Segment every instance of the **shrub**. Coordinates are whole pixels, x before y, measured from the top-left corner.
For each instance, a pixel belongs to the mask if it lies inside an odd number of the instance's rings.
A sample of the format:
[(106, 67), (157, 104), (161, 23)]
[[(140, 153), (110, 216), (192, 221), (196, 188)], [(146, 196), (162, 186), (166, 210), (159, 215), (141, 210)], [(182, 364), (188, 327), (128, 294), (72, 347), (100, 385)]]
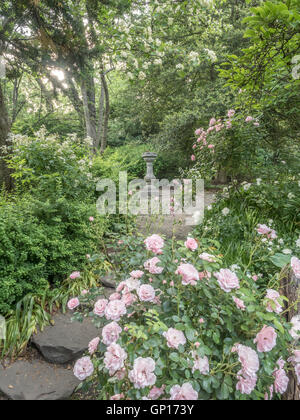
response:
[[(100, 299), (94, 307), (94, 312), (90, 313), (90, 305), (99, 294), (98, 289), (80, 299), (81, 308), (73, 317), (78, 320), (90, 314), (98, 327), (103, 327), (100, 338), (93, 340), (89, 346), (90, 356), (79, 360), (75, 365), (74, 374), (82, 380), (86, 378), (85, 387), (94, 382), (99, 384), (101, 399), (188, 399), (263, 399), (270, 396), (270, 388), (275, 385), (276, 397), (283, 393), (288, 381), (284, 365), (289, 354), (288, 345), (294, 341), (289, 332), (291, 327), (281, 315), (284, 297), (279, 297), (274, 289), (274, 300), (266, 296), (252, 278), (248, 278), (241, 269), (229, 270), (215, 242), (213, 247), (204, 241), (198, 241), (198, 250), (192, 251), (183, 244), (166, 241), (160, 253), (155, 239), (154, 252), (147, 251), (141, 240), (129, 238), (124, 240), (125, 252), (122, 256), (122, 281), (109, 301)], [(151, 249), (151, 240), (147, 240), (147, 248)]]

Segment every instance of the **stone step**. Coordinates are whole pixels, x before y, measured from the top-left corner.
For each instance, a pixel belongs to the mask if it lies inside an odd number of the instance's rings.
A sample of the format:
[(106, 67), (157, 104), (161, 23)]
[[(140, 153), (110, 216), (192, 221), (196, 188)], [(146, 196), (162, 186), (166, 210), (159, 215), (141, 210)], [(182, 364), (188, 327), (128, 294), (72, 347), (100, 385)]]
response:
[(6, 398), (13, 400), (66, 400), (71, 396), (80, 382), (74, 375), (72, 369), (67, 369), (60, 366), (56, 366), (40, 360), (35, 360), (31, 361), (17, 361), (10, 366), (5, 368), (0, 365), (0, 391), (4, 394)]
[(88, 345), (91, 340), (99, 335), (101, 331), (94, 326), (90, 318), (85, 318), (82, 323), (70, 321), (74, 313), (68, 312), (66, 314), (58, 313), (53, 317), (54, 325), (45, 327), (45, 328), (42, 332), (40, 331), (32, 337), (32, 342), (40, 352), (46, 361), (50, 362), (50, 363), (63, 364), (71, 362), (79, 358), (87, 349)]

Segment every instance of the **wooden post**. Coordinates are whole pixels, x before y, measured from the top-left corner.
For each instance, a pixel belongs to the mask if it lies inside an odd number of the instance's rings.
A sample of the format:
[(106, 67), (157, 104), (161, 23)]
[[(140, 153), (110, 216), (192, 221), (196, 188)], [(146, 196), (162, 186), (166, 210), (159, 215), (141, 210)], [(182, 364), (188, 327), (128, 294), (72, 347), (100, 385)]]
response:
[[(288, 322), (296, 315), (300, 314), (300, 302), (296, 303), (299, 298), (300, 294), (300, 279), (295, 276), (292, 270), (290, 270), (288, 266), (283, 271), (281, 282), (281, 294), (285, 296), (289, 299), (289, 303), (290, 309), (285, 315)], [(290, 371), (288, 375), (289, 377), (289, 382), (287, 390), (283, 397), (284, 400), (300, 400), (300, 387), (297, 383), (297, 378), (294, 371)], [(295, 305), (292, 304), (295, 303)]]

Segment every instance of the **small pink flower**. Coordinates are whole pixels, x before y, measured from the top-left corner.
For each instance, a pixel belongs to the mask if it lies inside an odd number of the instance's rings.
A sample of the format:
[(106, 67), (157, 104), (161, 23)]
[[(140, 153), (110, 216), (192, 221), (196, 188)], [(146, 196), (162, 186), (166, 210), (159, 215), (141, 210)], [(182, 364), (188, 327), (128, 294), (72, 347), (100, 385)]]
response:
[(170, 348), (174, 348), (178, 349), (179, 345), (185, 345), (186, 343), (186, 339), (183, 332), (175, 329), (173, 328), (169, 328), (168, 331), (163, 333), (163, 335), (167, 340), (167, 346)]
[(239, 361), (242, 365), (242, 371), (248, 376), (255, 376), (257, 372), (259, 369), (259, 359), (257, 354), (252, 348), (240, 344), (236, 344), (232, 349), (232, 352), (237, 352), (239, 357)]
[[(267, 312), (274, 312), (278, 314), (282, 312), (283, 308), (282, 307), (278, 301), (278, 298), (280, 298), (280, 296), (278, 292), (272, 289), (267, 289), (267, 293), (266, 297), (267, 301), (267, 305), (266, 308)], [(275, 308), (273, 308), (273, 307), (275, 303)], [(273, 304), (273, 305), (271, 304), (272, 302)]]
[(81, 293), (82, 296), (84, 296), (88, 294), (90, 292), (88, 290), (84, 289)]
[(124, 303), (126, 307), (130, 306), (135, 302), (137, 301), (137, 297), (133, 294), (129, 292), (124, 294), (123, 295), (122, 300)]
[(207, 147), (210, 149), (214, 149), (215, 146), (213, 144), (209, 144)]
[(191, 147), (194, 149), (196, 149), (197, 145), (195, 144)]
[(199, 342), (195, 342), (195, 347), (198, 348), (200, 347), (200, 343)]
[(238, 371), (237, 378), (239, 381), (236, 386), (236, 389), (240, 391), (243, 395), (244, 394), (250, 395), (255, 388), (257, 381), (257, 376), (255, 375), (250, 376), (245, 373), (245, 372), (241, 370), (242, 371)]
[(137, 271), (132, 271), (130, 274), (131, 277), (136, 279), (140, 279), (144, 274), (144, 272), (140, 270), (135, 270)]
[(300, 364), (300, 350), (294, 350), (293, 352), (293, 356), (292, 356), (287, 360), (290, 362), (294, 364)]
[(284, 369), (281, 368), (276, 370), (273, 373), (273, 375), (275, 379), (274, 384), (275, 392), (282, 394), (286, 392), (289, 381), (289, 379), (284, 370)]
[(126, 314), (127, 310), (126, 309), (125, 303), (121, 300), (113, 300), (108, 303), (105, 309), (105, 316), (107, 320), (118, 321), (119, 321), (122, 316)]
[(147, 240), (144, 241), (147, 250), (151, 251), (156, 254), (162, 254), (162, 249), (164, 246), (164, 241), (159, 235), (155, 234), (145, 239)]
[(240, 288), (239, 281), (239, 280), (235, 273), (234, 273), (228, 269), (221, 269), (220, 272), (214, 274), (217, 279), (220, 286), (222, 290), (223, 290), (227, 293), (231, 292), (231, 290)]
[(100, 339), (101, 338), (97, 337), (90, 341), (90, 342), (88, 346), (88, 350), (90, 355), (92, 355), (97, 351), (100, 340)]
[(253, 281), (257, 282), (256, 281), (258, 280), (258, 276), (257, 275), (253, 275), (252, 277)]
[(197, 281), (199, 281), (199, 274), (195, 267), (193, 265), (189, 264), (181, 264), (174, 273), (182, 276), (182, 284), (185, 285), (196, 285)]
[(272, 350), (275, 346), (276, 344), (277, 334), (273, 327), (268, 326), (264, 325), (264, 326), (260, 332), (259, 332), (254, 340), (254, 343), (257, 343), (257, 351), (260, 352), (268, 352)]
[(267, 225), (263, 224), (259, 224), (257, 230), (258, 234), (262, 235), (266, 235), (270, 233), (271, 231), (271, 227), (270, 229)]
[(200, 128), (195, 131), (195, 135), (197, 136), (201, 135), (201, 134), (203, 130), (204, 129)]
[(158, 267), (157, 265), (160, 261), (159, 258), (155, 257), (151, 259), (146, 261), (144, 264), (145, 269), (151, 273), (152, 274), (161, 274), (163, 270), (163, 268), (162, 267)]
[(191, 384), (189, 383), (184, 383), (181, 387), (178, 385), (173, 386), (170, 391), (171, 396), (169, 400), (197, 400), (198, 398), (198, 392), (194, 390)]
[(94, 217), (89, 217), (89, 221), (92, 222), (95, 220)]
[(109, 300), (111, 301), (115, 300), (119, 300), (121, 299), (121, 295), (118, 293), (117, 292), (113, 293), (111, 296), (110, 294)]
[(196, 352), (192, 352), (192, 356), (194, 360), (194, 364), (192, 369), (192, 373), (194, 373), (197, 369), (203, 375), (208, 375), (209, 373), (209, 362), (207, 357), (205, 356), (202, 358), (198, 356)]
[(76, 271), (74, 272), (70, 275), (70, 279), (74, 280), (75, 279), (79, 278), (80, 276), (80, 272)]
[(227, 115), (230, 119), (231, 118), (235, 115), (235, 110), (234, 109), (230, 109), (227, 113)]
[(200, 324), (204, 324), (205, 322), (206, 321), (202, 318), (200, 318), (199, 321)]
[(116, 394), (110, 397), (110, 400), (121, 400), (125, 398), (125, 397), (124, 393), (120, 393), (122, 394)]
[(104, 364), (105, 366), (109, 371), (110, 376), (112, 376), (118, 371), (124, 367), (124, 361), (125, 361), (127, 357), (127, 353), (121, 348), (121, 346), (115, 343), (112, 343), (107, 349), (107, 350), (104, 355)]
[(194, 251), (198, 248), (198, 244), (196, 240), (193, 238), (187, 238), (187, 239), (184, 245), (185, 245), (185, 247), (193, 251)]
[(122, 331), (122, 328), (114, 321), (105, 326), (102, 331), (102, 340), (104, 344), (109, 346), (110, 345), (118, 340), (119, 336)]
[(155, 292), (154, 288), (150, 285), (145, 284), (141, 286), (140, 287), (137, 293), (141, 301), (148, 302), (153, 302), (153, 301), (155, 297)]
[(94, 307), (94, 311), (93, 309), (94, 314), (98, 315), (98, 316), (102, 317), (104, 316), (106, 307), (107, 307), (108, 301), (107, 299), (100, 299), (95, 303)]
[(90, 254), (86, 254), (86, 258), (89, 259), (91, 258), (91, 255)]
[(76, 308), (80, 305), (79, 299), (78, 298), (74, 298), (70, 300), (69, 301), (67, 305), (70, 310), (74, 310)]
[(136, 389), (142, 389), (146, 387), (154, 385), (156, 381), (156, 375), (153, 373), (155, 369), (155, 361), (149, 357), (145, 358), (139, 357), (134, 361), (133, 370), (130, 371), (128, 376), (130, 381), (133, 383)]
[(291, 260), (291, 266), (294, 273), (296, 277), (296, 278), (300, 278), (300, 260), (296, 257), (292, 257)]
[(149, 393), (148, 398), (152, 400), (156, 400), (164, 393), (166, 386), (164, 385), (160, 388), (159, 388), (155, 386), (151, 389)]
[(170, 281), (170, 286), (173, 287), (174, 287), (174, 281)]
[(233, 300), (236, 305), (238, 309), (244, 310), (246, 309), (245, 305), (243, 301), (235, 297), (233, 297)]
[(254, 118), (250, 116), (247, 116), (245, 120), (245, 122), (251, 122)]
[(119, 246), (120, 245), (121, 245), (125, 242), (122, 240), (120, 240), (117, 242)]
[(211, 263), (216, 261), (214, 256), (205, 252), (199, 255), (200, 260), (201, 259), (208, 262), (212, 262)]
[(197, 160), (196, 159), (195, 155), (191, 155), (191, 160), (193, 161)]
[(73, 371), (75, 376), (81, 381), (85, 380), (88, 377), (92, 375), (94, 371), (94, 367), (90, 357), (84, 357), (80, 359), (79, 359), (76, 363)]
[(130, 190), (129, 192), (128, 190), (128, 195), (132, 196), (133, 194), (134, 193)]
[(217, 122), (215, 118), (211, 118), (209, 124), (210, 127), (214, 126), (216, 123)]

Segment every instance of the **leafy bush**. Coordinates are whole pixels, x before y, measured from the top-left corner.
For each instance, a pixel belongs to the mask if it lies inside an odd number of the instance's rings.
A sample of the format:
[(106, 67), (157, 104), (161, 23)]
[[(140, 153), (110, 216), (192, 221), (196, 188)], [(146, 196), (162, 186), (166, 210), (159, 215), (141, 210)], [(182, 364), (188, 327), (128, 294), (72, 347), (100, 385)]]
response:
[[(276, 397), (283, 393), (288, 381), (283, 361), (289, 356), (288, 345), (294, 341), (289, 332), (291, 327), (280, 314), (286, 298), (277, 296), (274, 301), (262, 293), (255, 279), (246, 277), (242, 269), (224, 272), (227, 265), (215, 240), (193, 241), (193, 251), (181, 242), (166, 241), (162, 247), (147, 251), (141, 239), (125, 238), (123, 243), (126, 250), (122, 256), (122, 280), (117, 289), (117, 293), (108, 300), (100, 300), (94, 306), (94, 313), (90, 312), (91, 304), (99, 293), (98, 289), (70, 303), (73, 308), (81, 304), (74, 318), (81, 321), (84, 316), (91, 316), (98, 327), (103, 327), (101, 338), (95, 340), (89, 345), (90, 356), (79, 360), (74, 367), (74, 374), (82, 380), (87, 379), (84, 386), (95, 382), (100, 386), (100, 399), (209, 399), (263, 399), (270, 394), (270, 387), (274, 385)], [(183, 398), (177, 396), (179, 391), (183, 394)], [(157, 258), (155, 267), (153, 257)], [(156, 238), (155, 243), (162, 242)]]

